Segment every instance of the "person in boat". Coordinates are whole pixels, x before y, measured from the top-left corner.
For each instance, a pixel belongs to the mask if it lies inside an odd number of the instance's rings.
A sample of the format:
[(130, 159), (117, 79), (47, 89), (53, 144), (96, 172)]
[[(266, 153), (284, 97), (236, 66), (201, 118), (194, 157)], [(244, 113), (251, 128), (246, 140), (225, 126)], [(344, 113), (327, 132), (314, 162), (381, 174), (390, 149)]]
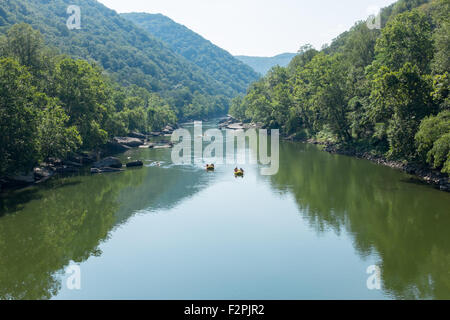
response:
[(238, 172), (238, 168), (236, 167), (234, 170), (235, 174), (236, 173)]
[(243, 175), (244, 173), (244, 169), (240, 168), (240, 170), (242, 173)]

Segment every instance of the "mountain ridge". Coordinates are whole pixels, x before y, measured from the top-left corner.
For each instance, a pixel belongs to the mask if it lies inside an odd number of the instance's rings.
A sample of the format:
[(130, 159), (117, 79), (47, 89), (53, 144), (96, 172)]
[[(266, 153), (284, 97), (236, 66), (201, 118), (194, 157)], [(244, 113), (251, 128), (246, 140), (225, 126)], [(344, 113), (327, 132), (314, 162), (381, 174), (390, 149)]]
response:
[[(200, 68), (172, 50), (164, 43), (133, 23), (123, 18), (115, 11), (94, 0), (16, 0), (2, 2), (0, 13), (0, 34), (4, 34), (12, 25), (24, 22), (41, 32), (44, 36), (47, 44), (74, 58), (92, 61), (99, 65), (116, 81), (125, 86), (136, 85), (158, 93), (166, 99), (179, 110), (185, 108), (192, 109), (191, 105), (202, 95), (206, 98), (201, 101), (220, 101), (222, 105), (228, 103), (220, 97), (230, 98), (234, 96), (234, 92), (221, 82), (211, 77)], [(66, 9), (71, 5), (78, 5), (81, 9), (81, 30), (68, 30), (66, 22), (69, 17)]]
[(158, 13), (156, 14), (131, 12), (133, 13), (122, 13), (121, 16), (131, 21), (148, 32), (153, 36), (169, 46), (169, 48), (198, 66), (214, 79), (226, 85), (232, 90), (234, 94), (240, 93), (244, 93), (249, 85), (258, 79), (259, 75), (251, 68), (232, 55), (227, 51), (219, 47), (209, 40), (185, 26), (162, 14)]
[(256, 56), (236, 55), (235, 58), (239, 59), (239, 60), (253, 68), (257, 72), (262, 75), (264, 75), (273, 67), (277, 65), (283, 67), (287, 66), (294, 56), (295, 57), (298, 53), (290, 53), (286, 52), (270, 57), (260, 56)]

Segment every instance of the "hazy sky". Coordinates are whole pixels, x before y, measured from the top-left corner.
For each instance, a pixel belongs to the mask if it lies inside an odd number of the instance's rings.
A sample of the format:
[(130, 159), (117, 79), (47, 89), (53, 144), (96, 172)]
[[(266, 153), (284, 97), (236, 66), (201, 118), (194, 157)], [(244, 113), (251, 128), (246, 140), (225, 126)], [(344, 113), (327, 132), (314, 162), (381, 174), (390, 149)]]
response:
[(285, 52), (296, 52), (302, 44), (310, 43), (318, 49), (325, 43), (330, 43), (332, 39), (349, 28), (358, 20), (366, 19), (375, 8), (383, 8), (396, 0), (125, 0), (98, 0), (105, 5), (119, 12), (138, 12), (161, 13), (197, 32), (205, 38), (235, 55), (270, 56)]

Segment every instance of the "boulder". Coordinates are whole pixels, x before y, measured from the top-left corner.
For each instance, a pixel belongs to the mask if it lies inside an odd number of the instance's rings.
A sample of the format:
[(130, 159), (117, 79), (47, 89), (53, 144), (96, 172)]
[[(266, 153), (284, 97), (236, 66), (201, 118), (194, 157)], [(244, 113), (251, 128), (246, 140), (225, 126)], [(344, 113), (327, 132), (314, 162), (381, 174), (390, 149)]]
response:
[(115, 136), (114, 141), (122, 145), (133, 148), (138, 147), (144, 144), (143, 140), (137, 138), (129, 137), (116, 137)]
[(156, 145), (152, 148), (156, 149), (163, 149), (172, 148), (174, 146), (173, 143), (167, 143), (169, 144), (164, 144)]
[(34, 168), (34, 177), (36, 181), (42, 182), (47, 180), (53, 176), (54, 175), (54, 171), (49, 168), (41, 167), (36, 167), (38, 168)]
[(119, 143), (116, 141), (110, 141), (105, 145), (105, 149), (106, 153), (108, 153), (112, 154), (125, 152), (131, 148), (127, 146)]
[(136, 132), (132, 132), (128, 134), (128, 137), (141, 139), (142, 140), (146, 140), (147, 138), (148, 137), (144, 134)]
[(174, 128), (172, 126), (168, 125), (162, 130), (162, 133), (166, 135), (168, 134), (172, 134), (174, 130)]
[(156, 143), (147, 143), (149, 144), (145, 144), (139, 147), (140, 148), (144, 149), (145, 148), (150, 148), (150, 149), (154, 148), (155, 144)]
[(101, 160), (93, 164), (93, 168), (122, 168), (122, 163), (118, 158), (112, 157), (108, 157), (106, 158)]
[[(81, 160), (81, 162), (83, 165), (92, 163), (96, 161), (97, 159), (97, 154), (94, 152), (84, 152), (80, 154)], [(74, 161), (72, 162), (76, 162), (78, 161)]]
[(163, 134), (160, 132), (150, 132), (150, 135), (156, 137), (160, 136)]
[(128, 168), (135, 167), (141, 167), (143, 166), (143, 162), (139, 160), (135, 160), (137, 161), (133, 161), (126, 164), (127, 169)]

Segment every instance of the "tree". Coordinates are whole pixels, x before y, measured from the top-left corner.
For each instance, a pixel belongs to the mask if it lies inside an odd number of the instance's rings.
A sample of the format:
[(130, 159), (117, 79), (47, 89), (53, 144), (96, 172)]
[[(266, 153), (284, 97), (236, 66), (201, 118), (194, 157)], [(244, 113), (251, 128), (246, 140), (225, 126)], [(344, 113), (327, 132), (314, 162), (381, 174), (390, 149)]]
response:
[(38, 159), (39, 155), (39, 149), (37, 124), (39, 119), (38, 115), (38, 111), (35, 107), (36, 101), (39, 101), (38, 94), (35, 89), (31, 84), (31, 74), (15, 60), (11, 58), (4, 58), (0, 60), (0, 171), (0, 176), (26, 171), (30, 170)]
[(38, 127), (39, 133), (39, 138), (40, 154), (42, 159), (45, 160), (51, 157), (60, 158), (64, 159), (69, 153), (77, 150), (82, 143), (82, 140), (75, 126), (68, 127), (67, 125), (69, 118), (62, 107), (58, 105), (54, 99), (47, 99), (49, 100), (47, 105), (41, 113)]
[(432, 69), (435, 74), (443, 74), (450, 71), (450, 57), (448, 53), (450, 50), (450, 40), (448, 35), (450, 34), (450, 5), (449, 1), (445, 0), (437, 0), (432, 3), (432, 13), (433, 21), (436, 26), (435, 30), (432, 37), (434, 41), (434, 58), (432, 64)]
[(390, 148), (388, 156), (396, 158), (414, 159), (416, 152), (414, 138), (421, 120), (426, 116), (431, 114), (437, 110), (431, 100), (431, 91), (432, 93), (431, 80), (429, 77), (421, 75), (418, 67), (407, 63), (398, 71), (392, 71), (385, 67), (380, 69), (373, 81), (373, 88), (371, 97), (373, 109), (371, 111), (374, 122), (384, 122), (388, 124), (387, 132)]
[(11, 56), (16, 58), (20, 64), (34, 70), (39, 69), (41, 61), (41, 55), (44, 43), (42, 36), (39, 31), (35, 30), (29, 25), (24, 23), (20, 23), (11, 27), (7, 34), (7, 39), (5, 51), (6, 55)]
[(435, 116), (431, 116), (426, 118), (421, 122), (419, 130), (415, 137), (418, 151), (423, 159), (435, 168), (441, 168), (442, 172), (450, 174), (450, 110), (445, 110)]
[(230, 115), (239, 120), (244, 121), (245, 119), (245, 111), (246, 107), (244, 102), (244, 98), (240, 95), (239, 95), (233, 99), (231, 103), (231, 106), (229, 110)]
[(63, 107), (69, 117), (68, 126), (75, 126), (80, 134), (83, 141), (83, 148), (88, 150), (105, 143), (108, 136), (107, 132), (103, 128), (107, 121), (108, 113), (107, 105), (112, 104), (108, 96), (108, 88), (101, 73), (100, 69), (93, 66), (85, 61), (66, 58), (61, 61), (57, 66), (56, 83), (57, 81), (57, 96), (61, 102)]
[(399, 70), (407, 62), (417, 66), (422, 73), (429, 72), (429, 64), (433, 57), (433, 46), (431, 28), (430, 24), (426, 15), (419, 10), (415, 9), (398, 15), (393, 20), (389, 22), (383, 30), (381, 35), (377, 40), (375, 50), (376, 54), (376, 58), (381, 64), (386, 66), (395, 71)]

